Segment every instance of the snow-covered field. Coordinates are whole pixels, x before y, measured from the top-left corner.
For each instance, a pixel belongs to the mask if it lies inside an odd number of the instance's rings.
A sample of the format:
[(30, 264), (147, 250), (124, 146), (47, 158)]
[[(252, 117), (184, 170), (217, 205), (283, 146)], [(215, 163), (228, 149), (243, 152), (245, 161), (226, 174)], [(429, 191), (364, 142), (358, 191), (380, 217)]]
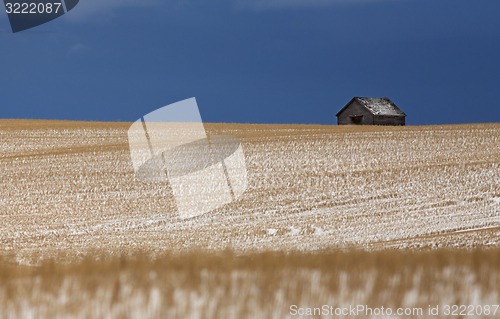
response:
[[(411, 127), (339, 127), (333, 126), (209, 124), (205, 127), (210, 134), (224, 134), (240, 138), (247, 166), (248, 189), (238, 200), (198, 217), (187, 219), (178, 217), (169, 183), (146, 183), (135, 180), (127, 139), (129, 124), (8, 120), (0, 123), (0, 318), (320, 318), (306, 313), (324, 305), (340, 308), (359, 305), (388, 308), (406, 307), (423, 308), (460, 304), (473, 305), (476, 311), (499, 303), (500, 185), (500, 124)], [(402, 316), (358, 315), (339, 316), (328, 314), (326, 318), (462, 318), (425, 313), (421, 315)], [(475, 248), (452, 252), (431, 248)], [(478, 315), (473, 318), (497, 318), (500, 310), (494, 315)], [(119, 257), (138, 253), (143, 257)]]
[(99, 250), (114, 254), (140, 249), (149, 253), (198, 249), (217, 251), (229, 248), (239, 252), (292, 250), (307, 251), (329, 248), (359, 246), (369, 249), (394, 248), (499, 246), (500, 240), (500, 124), (412, 127), (340, 127), (332, 126), (206, 124), (207, 132), (235, 136), (241, 140), (246, 159), (249, 187), (239, 200), (196, 218), (185, 220), (178, 218), (168, 183), (145, 183), (135, 180), (127, 142), (128, 124), (28, 121), (0, 121), (0, 213), (2, 217), (0, 236), (0, 251), (23, 264), (35, 263), (40, 259), (63, 254), (69, 257), (81, 255), (90, 250)]

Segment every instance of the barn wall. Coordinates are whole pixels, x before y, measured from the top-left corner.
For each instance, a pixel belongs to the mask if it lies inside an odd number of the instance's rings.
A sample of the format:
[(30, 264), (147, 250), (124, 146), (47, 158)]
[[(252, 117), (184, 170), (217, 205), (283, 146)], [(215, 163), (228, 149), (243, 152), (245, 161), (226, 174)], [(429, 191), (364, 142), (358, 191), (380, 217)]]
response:
[[(338, 119), (338, 125), (350, 125), (348, 124), (357, 125), (373, 125), (374, 118), (371, 112), (354, 100), (350, 105), (339, 114)], [(352, 115), (364, 115), (360, 123), (354, 123), (350, 117)]]
[(405, 117), (403, 116), (397, 116), (399, 117), (393, 116), (375, 116), (374, 119), (374, 124), (377, 125), (387, 125), (400, 126), (404, 126), (405, 124)]

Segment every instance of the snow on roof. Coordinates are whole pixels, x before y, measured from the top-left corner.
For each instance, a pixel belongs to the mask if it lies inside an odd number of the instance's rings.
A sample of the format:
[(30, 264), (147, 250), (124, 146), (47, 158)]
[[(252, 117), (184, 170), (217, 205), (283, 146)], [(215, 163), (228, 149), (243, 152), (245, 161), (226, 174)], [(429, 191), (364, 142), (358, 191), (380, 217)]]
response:
[(386, 98), (375, 98), (357, 97), (353, 99), (358, 101), (361, 105), (367, 108), (372, 114), (376, 115), (399, 116), (405, 116), (406, 114), (399, 109), (390, 99)]

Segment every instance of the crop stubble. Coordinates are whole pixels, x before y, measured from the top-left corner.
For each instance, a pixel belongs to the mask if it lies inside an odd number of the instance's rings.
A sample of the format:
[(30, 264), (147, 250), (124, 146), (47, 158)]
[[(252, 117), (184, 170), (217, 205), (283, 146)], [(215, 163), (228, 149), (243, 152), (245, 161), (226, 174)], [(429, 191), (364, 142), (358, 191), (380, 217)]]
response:
[(93, 123), (46, 121), (0, 121), (0, 211), (2, 222), (0, 237), (0, 251), (27, 263), (63, 253), (72, 256), (84, 255), (89, 250), (102, 250), (118, 255), (131, 250), (141, 250), (148, 253), (197, 249), (217, 251), (229, 248), (241, 252), (273, 250), (295, 250), (302, 251), (355, 246), (373, 249), (392, 247), (455, 247), (498, 246), (500, 230), (500, 124), (409, 127), (346, 127), (303, 125), (271, 125), (205, 124), (209, 133), (226, 134), (238, 137), (242, 142), (247, 164), (249, 188), (239, 200), (198, 218), (183, 220), (176, 216), (175, 205), (168, 183), (145, 183), (135, 180), (128, 149), (127, 136), (128, 123)]
[[(127, 144), (128, 123), (97, 123), (38, 121), (0, 121), (0, 219), (0, 317), (7, 318), (188, 318), (265, 318), (292, 317), (289, 308), (292, 304), (315, 307), (325, 304), (336, 307), (364, 304), (374, 307), (426, 307), (439, 304), (495, 304), (499, 300), (500, 134), (500, 124), (412, 127), (345, 127), (302, 125), (268, 125), (206, 124), (211, 134), (229, 134), (241, 139), (247, 161), (249, 188), (239, 200), (200, 217), (184, 220), (177, 217), (171, 192), (167, 183), (151, 184), (135, 181)], [(426, 249), (437, 248), (475, 248), (471, 250)]]

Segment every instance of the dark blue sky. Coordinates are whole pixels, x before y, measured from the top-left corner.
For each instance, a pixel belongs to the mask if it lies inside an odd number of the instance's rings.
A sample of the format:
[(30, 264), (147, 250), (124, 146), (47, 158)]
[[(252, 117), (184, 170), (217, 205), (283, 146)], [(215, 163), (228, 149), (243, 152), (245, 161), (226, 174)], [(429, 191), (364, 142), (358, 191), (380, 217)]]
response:
[(472, 122), (500, 122), (500, 1), (495, 0), (225, 0), (203, 1), (199, 0), (81, 0), (79, 5), (65, 16), (34, 29), (12, 34), (5, 13), (0, 12), (0, 44), (2, 69), (0, 75), (0, 118), (31, 118), (118, 121), (131, 121), (162, 106), (190, 97), (196, 96), (204, 122), (291, 123), (336, 123), (335, 113), (354, 96), (389, 97), (408, 114), (407, 124), (467, 123)]

